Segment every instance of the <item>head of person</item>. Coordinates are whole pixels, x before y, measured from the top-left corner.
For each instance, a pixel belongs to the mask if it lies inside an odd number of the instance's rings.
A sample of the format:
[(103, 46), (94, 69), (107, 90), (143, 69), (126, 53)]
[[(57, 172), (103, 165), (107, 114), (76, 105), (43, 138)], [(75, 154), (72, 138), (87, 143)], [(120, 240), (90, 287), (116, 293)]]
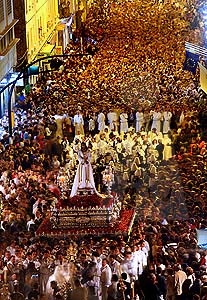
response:
[(77, 277), (74, 281), (74, 284), (76, 288), (81, 286), (81, 282)]
[(188, 268), (187, 266), (186, 271), (187, 276), (192, 275), (194, 272), (193, 268), (189, 267)]
[(111, 280), (113, 282), (118, 282), (119, 279), (117, 275), (115, 274), (113, 274)]
[(127, 280), (127, 273), (122, 273), (121, 276), (122, 280)]
[(180, 264), (176, 264), (174, 267), (174, 269), (177, 273), (177, 271), (181, 271), (182, 269), (181, 265)]
[(127, 249), (125, 252), (125, 258), (127, 259), (131, 259), (132, 255), (132, 253), (130, 249)]
[(87, 147), (86, 143), (82, 142), (81, 145), (81, 150), (83, 151), (87, 151)]
[(52, 289), (55, 289), (57, 286), (57, 281), (54, 280), (50, 282), (50, 285)]
[(48, 258), (50, 256), (50, 252), (47, 250), (46, 249), (43, 253), (43, 257), (46, 258)]
[(82, 253), (80, 257), (80, 259), (82, 263), (86, 261), (86, 254), (84, 253)]
[(108, 259), (104, 258), (102, 260), (102, 265), (103, 267), (107, 265), (107, 260)]
[(174, 272), (173, 268), (167, 268), (167, 275), (172, 276), (173, 276)]
[(155, 283), (157, 279), (155, 274), (153, 273), (150, 274), (150, 280), (153, 282), (151, 283)]

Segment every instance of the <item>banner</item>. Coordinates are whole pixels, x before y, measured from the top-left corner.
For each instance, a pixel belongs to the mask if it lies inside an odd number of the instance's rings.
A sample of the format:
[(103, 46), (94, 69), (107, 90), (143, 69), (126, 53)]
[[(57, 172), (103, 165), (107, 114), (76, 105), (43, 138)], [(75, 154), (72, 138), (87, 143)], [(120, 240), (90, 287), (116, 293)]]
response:
[(204, 56), (205, 58), (207, 55), (207, 49), (201, 46), (187, 42), (185, 42), (185, 49), (190, 52), (193, 53)]
[(200, 73), (200, 85), (202, 90), (207, 94), (207, 70), (203, 65), (199, 63)]
[(187, 70), (191, 72), (195, 75), (196, 73), (196, 71), (199, 59), (199, 55), (194, 53), (192, 53), (186, 50), (186, 58), (183, 66), (183, 70)]

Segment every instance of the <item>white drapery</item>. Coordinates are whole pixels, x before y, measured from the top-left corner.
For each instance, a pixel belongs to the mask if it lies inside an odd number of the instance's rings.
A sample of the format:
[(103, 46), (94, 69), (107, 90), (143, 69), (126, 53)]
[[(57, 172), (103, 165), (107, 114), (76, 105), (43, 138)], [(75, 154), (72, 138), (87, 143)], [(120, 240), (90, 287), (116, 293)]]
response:
[(78, 189), (93, 189), (95, 193), (99, 194), (98, 193), (96, 189), (93, 174), (93, 170), (90, 162), (91, 160), (91, 153), (88, 149), (86, 152), (82, 152), (81, 149), (78, 153), (78, 157), (79, 163), (74, 180), (70, 196), (71, 197), (75, 196), (77, 193)]

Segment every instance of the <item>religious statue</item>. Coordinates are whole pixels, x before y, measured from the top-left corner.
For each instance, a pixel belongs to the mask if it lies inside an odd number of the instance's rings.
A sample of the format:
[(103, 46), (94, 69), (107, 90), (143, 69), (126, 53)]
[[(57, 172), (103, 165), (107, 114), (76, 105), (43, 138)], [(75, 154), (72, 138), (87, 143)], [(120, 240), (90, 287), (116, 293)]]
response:
[(71, 192), (70, 197), (72, 197), (76, 195), (79, 189), (87, 189), (91, 190), (91, 189), (96, 193), (98, 194), (95, 185), (91, 163), (91, 152), (88, 148), (84, 142), (81, 143), (81, 148), (78, 152), (78, 159), (79, 163), (78, 166), (74, 180)]

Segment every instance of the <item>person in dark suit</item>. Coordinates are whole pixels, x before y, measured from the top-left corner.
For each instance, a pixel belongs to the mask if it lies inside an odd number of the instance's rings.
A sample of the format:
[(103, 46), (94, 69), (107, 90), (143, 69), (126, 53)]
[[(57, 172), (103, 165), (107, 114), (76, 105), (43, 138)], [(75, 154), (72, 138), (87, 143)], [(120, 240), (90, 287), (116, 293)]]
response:
[(161, 267), (157, 267), (157, 271), (156, 269), (157, 273), (156, 276), (157, 280), (157, 284), (161, 294), (163, 297), (163, 299), (166, 299), (167, 288), (166, 287), (166, 280), (165, 276), (162, 275), (162, 269)]
[(163, 144), (161, 140), (159, 138), (158, 142), (158, 146), (157, 144), (156, 149), (158, 152), (158, 159), (157, 157), (158, 161), (162, 161), (163, 159), (164, 144)]
[(123, 300), (121, 299), (128, 300), (126, 299), (131, 299), (131, 285), (127, 280), (127, 275), (126, 273), (122, 273), (121, 276), (121, 278), (117, 286), (118, 294), (118, 299)]

